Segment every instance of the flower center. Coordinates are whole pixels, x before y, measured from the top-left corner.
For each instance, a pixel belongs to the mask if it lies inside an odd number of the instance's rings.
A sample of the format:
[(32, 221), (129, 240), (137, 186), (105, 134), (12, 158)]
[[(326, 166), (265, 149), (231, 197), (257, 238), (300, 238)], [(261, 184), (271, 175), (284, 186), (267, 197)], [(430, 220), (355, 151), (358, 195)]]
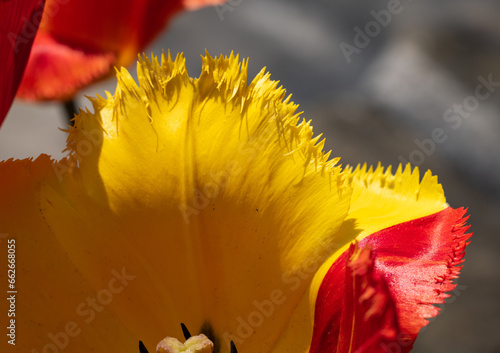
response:
[[(181, 327), (186, 341), (182, 343), (174, 337), (167, 337), (158, 343), (156, 349), (156, 353), (214, 353), (214, 344), (208, 337), (203, 334), (192, 336), (186, 326), (181, 322)], [(139, 349), (140, 353), (149, 353), (142, 341), (139, 341)], [(232, 340), (230, 344), (231, 353), (237, 353), (235, 345)]]

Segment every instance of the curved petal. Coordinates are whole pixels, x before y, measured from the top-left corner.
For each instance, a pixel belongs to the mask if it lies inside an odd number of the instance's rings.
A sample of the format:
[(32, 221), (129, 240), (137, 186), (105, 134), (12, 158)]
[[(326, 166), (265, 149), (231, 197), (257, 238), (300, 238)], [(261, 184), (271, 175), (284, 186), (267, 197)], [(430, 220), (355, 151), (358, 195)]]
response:
[(312, 288), (312, 296), (316, 294), (323, 278), (334, 261), (349, 247), (350, 241), (354, 235), (358, 241), (381, 230), (400, 223), (426, 216), (443, 210), (448, 207), (442, 187), (438, 182), (436, 177), (428, 170), (420, 182), (418, 167), (412, 171), (410, 164), (404, 168), (400, 165), (393, 175), (389, 166), (386, 170), (379, 165), (374, 169), (365, 165), (354, 168), (347, 166), (344, 170), (343, 176), (346, 184), (351, 186), (353, 191), (349, 213), (344, 223), (336, 236), (339, 242), (345, 245), (325, 262), (319, 270)]
[(25, 1), (0, 1), (0, 83), (2, 88), (0, 92), (0, 127), (11, 105), (22, 78), (32, 45), (35, 36), (42, 16), (44, 2), (39, 0), (29, 0)]
[(177, 13), (186, 8), (192, 9), (221, 2), (222, 0), (203, 1), (159, 0), (124, 0), (118, 1), (82, 0), (48, 0), (40, 29), (40, 38), (36, 39), (27, 70), (26, 78), (22, 81), (19, 96), (26, 99), (45, 100), (63, 100), (74, 95), (81, 87), (109, 75), (113, 66), (129, 66), (152, 40), (163, 30), (170, 19)]
[[(428, 322), (424, 319), (436, 316), (439, 310), (431, 304), (443, 303), (448, 293), (456, 287), (451, 281), (458, 276), (469, 234), (465, 234), (468, 228), (465, 224), (465, 209), (450, 209), (445, 202), (442, 190), (436, 179), (428, 171), (420, 183), (417, 168), (413, 171), (408, 167), (403, 171), (401, 166), (394, 176), (380, 167), (374, 171), (363, 168), (348, 171), (347, 178), (353, 187), (351, 208), (345, 224), (353, 222), (360, 248), (371, 248), (375, 258), (375, 270), (386, 283), (396, 309), (399, 330), (394, 339), (378, 344), (377, 349), (392, 347), (401, 352), (409, 352), (420, 329)], [(342, 248), (321, 268), (312, 287), (312, 296), (315, 300), (315, 323), (312, 346), (323, 351), (348, 352), (340, 341), (344, 339), (357, 341), (356, 335), (346, 336), (340, 318), (345, 316), (345, 305), (340, 305), (345, 295), (350, 297), (350, 288), (342, 286), (344, 273), (348, 272), (345, 264), (350, 255)], [(355, 313), (350, 313), (351, 320), (355, 318)], [(325, 271), (327, 265), (326, 275), (320, 277)]]
[[(65, 284), (68, 271), (76, 271), (88, 288), (95, 291), (101, 312), (85, 306), (77, 314), (75, 320), (79, 325), (93, 327), (72, 338), (72, 352), (88, 351), (88, 339), (97, 346), (115, 350), (116, 336), (120, 336), (120, 347), (135, 347), (139, 339), (151, 348), (165, 336), (180, 333), (178, 325), (182, 321), (194, 332), (201, 330), (211, 336), (223, 352), (229, 352), (228, 343), (232, 338), (240, 351), (268, 352), (280, 344), (280, 335), (291, 326), (311, 337), (312, 323), (308, 317), (295, 317), (297, 307), (304, 309), (312, 276), (320, 265), (337, 247), (335, 235), (348, 212), (351, 189), (343, 185), (335, 159), (329, 161), (309, 122), (301, 120), (285, 91), (263, 71), (247, 86), (246, 62), (239, 63), (237, 57), (215, 59), (204, 57), (201, 78), (193, 80), (188, 77), (183, 56), (174, 61), (166, 58), (141, 61), (138, 66), (139, 87), (124, 68), (119, 72), (116, 95), (92, 100), (94, 112), (85, 111), (78, 116), (68, 138), (69, 158), (48, 167), (31, 189), (18, 188), (1, 198), (2, 203), (14, 202), (18, 193), (28, 193), (33, 203), (29, 216), (12, 216), (7, 206), (0, 215), (0, 221), (29, 251), (58, 249), (47, 259), (40, 253), (35, 262), (23, 256), (19, 276), (26, 280), (19, 289), (32, 304), (23, 314), (28, 317), (44, 304), (30, 284), (29, 279), (50, 270), (60, 278), (49, 283), (59, 296), (70, 295), (78, 302), (87, 300), (74, 291), (73, 283)], [(74, 315), (77, 304), (61, 306), (61, 315), (39, 316), (26, 323), (25, 337), (34, 337), (30, 344), (42, 345), (45, 332), (60, 329), (67, 315)], [(111, 270), (127, 270), (123, 278), (134, 277), (123, 290), (109, 299)], [(26, 237), (37, 237), (36, 249), (31, 249)], [(83, 325), (93, 311), (96, 317), (89, 326)], [(22, 233), (16, 229), (20, 221), (25, 223)], [(302, 341), (304, 352), (310, 340)], [(31, 217), (37, 217), (38, 223), (31, 223)], [(63, 271), (53, 267), (57, 262)]]
[[(360, 242), (360, 246), (368, 246), (372, 248), (376, 259), (376, 269), (382, 273), (394, 298), (397, 308), (399, 321), (404, 338), (400, 339), (403, 352), (409, 352), (420, 329), (428, 323), (426, 319), (437, 315), (440, 310), (431, 304), (443, 304), (446, 298), (450, 296), (448, 292), (455, 290), (456, 284), (452, 282), (458, 276), (465, 253), (466, 241), (472, 234), (465, 234), (468, 228), (465, 224), (468, 217), (464, 217), (467, 210), (447, 208), (440, 212), (388, 228), (367, 237)], [(405, 246), (399, 246), (402, 242)]]

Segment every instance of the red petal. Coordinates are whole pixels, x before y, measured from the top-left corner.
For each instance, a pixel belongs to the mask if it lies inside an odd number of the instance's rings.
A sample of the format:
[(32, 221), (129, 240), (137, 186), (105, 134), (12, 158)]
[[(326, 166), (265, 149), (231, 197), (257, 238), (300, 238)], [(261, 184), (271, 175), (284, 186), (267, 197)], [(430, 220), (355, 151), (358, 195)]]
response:
[(0, 125), (1, 125), (11, 105), (22, 77), (35, 35), (38, 28), (43, 10), (44, 2), (39, 0), (25, 0), (21, 1), (11, 0), (0, 0), (0, 83), (2, 87), (0, 91)]
[(70, 46), (80, 47), (92, 51), (110, 51), (116, 54), (126, 51), (133, 52), (132, 60), (136, 58), (138, 52), (144, 48), (145, 43), (149, 43), (162, 29), (171, 16), (182, 9), (181, 0), (109, 0), (105, 1), (99, 0), (74, 0), (61, 2), (60, 0), (48, 0), (43, 23), (40, 30), (61, 42)]
[(399, 331), (395, 306), (384, 279), (375, 271), (373, 256), (368, 248), (356, 251), (352, 244), (348, 251), (341, 255), (329, 270), (320, 288), (317, 298), (314, 329), (310, 352), (314, 353), (337, 352), (342, 353), (385, 352), (388, 347), (397, 341)]
[(115, 56), (111, 53), (90, 53), (67, 46), (58, 42), (41, 31), (37, 36), (33, 48), (28, 65), (18, 92), (18, 96), (28, 100), (63, 100), (71, 98), (79, 89), (91, 83), (109, 72), (112, 65), (115, 60)]
[[(431, 304), (443, 303), (448, 291), (452, 290), (457, 286), (451, 282), (459, 273), (467, 241), (471, 234), (465, 234), (468, 228), (465, 224), (465, 210), (448, 208), (443, 211), (382, 230), (360, 241), (359, 246), (363, 248), (371, 248), (375, 261), (374, 270), (366, 254), (361, 253), (357, 260), (346, 266), (353, 251), (352, 247), (338, 258), (330, 268), (319, 289), (316, 304), (314, 329), (310, 352), (374, 352), (410, 352), (420, 328), (427, 324), (427, 318), (437, 315), (438, 309)], [(376, 315), (378, 324), (374, 327), (370, 313)], [(361, 284), (365, 282), (364, 292), (359, 290)], [(397, 316), (397, 322), (391, 322), (393, 314)], [(368, 302), (363, 302), (364, 297), (369, 298)]]
[(81, 88), (108, 75), (113, 65), (118, 66), (127, 66), (136, 60), (137, 56), (165, 27), (168, 22), (174, 15), (188, 6), (193, 8), (223, 1), (221, 0), (190, 0), (185, 3), (181, 0), (122, 0), (118, 1), (86, 0), (73, 0), (69, 1), (47, 0), (43, 19), (28, 66), (28, 72), (22, 84), (21, 97), (34, 100), (65, 100), (71, 97)]
[(380, 231), (362, 240), (359, 245), (372, 247), (376, 260), (375, 269), (384, 276), (396, 304), (399, 322), (401, 329), (409, 338), (408, 346), (400, 352), (409, 352), (420, 329), (429, 322), (425, 319), (438, 315), (439, 309), (432, 304), (444, 303), (445, 298), (451, 296), (445, 292), (453, 291), (457, 285), (451, 282), (458, 277), (465, 253), (466, 241), (473, 234), (465, 234), (469, 227), (464, 225), (468, 217), (464, 217), (467, 209), (457, 209), (447, 208), (441, 212), (394, 226)]

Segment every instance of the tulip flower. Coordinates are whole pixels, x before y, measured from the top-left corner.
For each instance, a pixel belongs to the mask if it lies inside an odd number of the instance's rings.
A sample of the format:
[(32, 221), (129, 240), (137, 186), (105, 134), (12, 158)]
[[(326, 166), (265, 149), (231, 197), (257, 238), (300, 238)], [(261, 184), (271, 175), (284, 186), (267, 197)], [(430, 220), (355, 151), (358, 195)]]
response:
[(0, 81), (3, 87), (0, 100), (0, 127), (5, 118), (14, 98), (16, 92), (21, 81), (37, 29), (42, 15), (44, 2), (39, 0), (21, 1), (5, 1), (0, 1), (0, 54)]
[(220, 3), (224, 0), (125, 0), (121, 1), (79, 0), (47, 0), (45, 10), (38, 34), (35, 40), (24, 78), (19, 89), (18, 96), (27, 100), (58, 100), (63, 101), (71, 99), (79, 90), (97, 80), (105, 78), (114, 73), (113, 67), (127, 66), (135, 60), (138, 52), (142, 52), (151, 41), (158, 35), (173, 16), (184, 9), (191, 10), (204, 6)]
[[(11, 160), (0, 163), (0, 224), (4, 235), (2, 248), (14, 243), (15, 253), (15, 323), (19, 338), (15, 345), (22, 352), (140, 352), (153, 352), (158, 343), (158, 352), (210, 352), (213, 346), (216, 352), (408, 352), (420, 330), (439, 310), (432, 305), (443, 302), (455, 285), (468, 239), (465, 210), (449, 207), (437, 178), (427, 171), (420, 180), (418, 168), (343, 167), (323, 149), (324, 141), (314, 135), (311, 123), (301, 118), (290, 96), (263, 70), (247, 85), (247, 61), (240, 62), (237, 56), (204, 59), (200, 78), (190, 79), (182, 54), (173, 59), (168, 55), (138, 60), (138, 84), (123, 67), (119, 72), (116, 93), (91, 99), (93, 109), (80, 112), (68, 134), (68, 157), (58, 162), (43, 154), (35, 160)], [(180, 323), (195, 335), (183, 344)], [(1, 271), (1, 283), (10, 283), (6, 271)]]

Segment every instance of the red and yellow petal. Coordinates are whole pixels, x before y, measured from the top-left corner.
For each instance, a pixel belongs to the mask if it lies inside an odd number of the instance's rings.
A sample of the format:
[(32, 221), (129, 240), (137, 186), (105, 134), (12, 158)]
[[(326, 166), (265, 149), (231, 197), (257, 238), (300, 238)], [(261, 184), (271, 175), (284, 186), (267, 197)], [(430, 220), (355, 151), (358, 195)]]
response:
[(448, 207), (443, 211), (388, 228), (367, 237), (360, 242), (361, 247), (366, 246), (371, 247), (376, 258), (376, 269), (382, 273), (395, 300), (400, 326), (408, 342), (408, 351), (415, 339), (420, 329), (429, 322), (425, 319), (436, 316), (440, 310), (433, 305), (443, 303), (450, 295), (446, 293), (452, 291), (457, 285), (452, 281), (458, 277), (467, 244), (467, 239), (472, 235), (465, 233), (469, 227), (464, 224), (468, 217), (465, 217), (466, 210), (462, 208), (454, 209)]
[(42, 15), (44, 2), (39, 0), (29, 0), (24, 1), (0, 1), (0, 99), (0, 127), (10, 107), (22, 78), (26, 64), (28, 60), (33, 41)]
[(393, 175), (390, 166), (386, 169), (379, 165), (374, 169), (365, 165), (354, 169), (348, 166), (343, 170), (344, 183), (352, 188), (352, 194), (349, 213), (340, 229), (336, 235), (336, 240), (340, 246), (338, 251), (325, 262), (316, 275), (316, 279), (312, 289), (312, 296), (316, 293), (323, 278), (333, 263), (343, 252), (347, 250), (353, 238), (359, 241), (370, 235), (388, 227), (439, 212), (448, 207), (442, 187), (438, 182), (436, 177), (429, 171), (425, 173), (421, 181), (418, 168), (413, 169), (408, 165), (405, 169), (400, 165)]
[[(365, 351), (361, 348), (373, 340), (379, 342), (369, 352), (386, 352), (388, 347), (397, 347), (398, 352), (409, 352), (420, 329), (428, 323), (426, 319), (438, 315), (438, 309), (433, 304), (443, 303), (448, 294), (456, 285), (451, 281), (458, 276), (468, 238), (464, 209), (452, 209), (445, 204), (442, 190), (436, 179), (428, 171), (420, 183), (417, 168), (412, 173), (408, 166), (403, 172), (401, 166), (394, 176), (380, 167), (374, 171), (364, 168), (349, 171), (347, 177), (353, 187), (353, 196), (351, 208), (346, 224), (356, 233), (360, 249), (371, 249), (374, 259), (374, 278), (378, 278), (386, 284), (371, 292), (383, 297), (387, 291), (390, 298), (382, 303), (391, 303), (391, 310), (379, 304), (372, 307), (372, 311), (377, 312), (390, 329), (385, 336), (374, 331), (378, 338), (360, 337), (358, 331), (373, 332), (370, 320), (360, 320), (356, 318), (364, 303), (362, 294), (351, 308), (344, 300), (353, 297), (352, 282), (356, 280), (356, 275), (350, 275), (349, 257), (352, 249), (342, 250), (330, 258), (326, 274), (320, 279), (321, 283), (316, 293), (313, 286), (312, 296), (316, 295), (314, 328), (311, 346), (313, 352), (330, 351), (339, 353)], [(388, 312), (395, 312), (398, 321), (391, 326), (384, 315)], [(356, 325), (363, 325), (355, 330), (348, 331)], [(349, 347), (344, 343), (350, 340)], [(346, 314), (351, 320), (346, 321)]]

